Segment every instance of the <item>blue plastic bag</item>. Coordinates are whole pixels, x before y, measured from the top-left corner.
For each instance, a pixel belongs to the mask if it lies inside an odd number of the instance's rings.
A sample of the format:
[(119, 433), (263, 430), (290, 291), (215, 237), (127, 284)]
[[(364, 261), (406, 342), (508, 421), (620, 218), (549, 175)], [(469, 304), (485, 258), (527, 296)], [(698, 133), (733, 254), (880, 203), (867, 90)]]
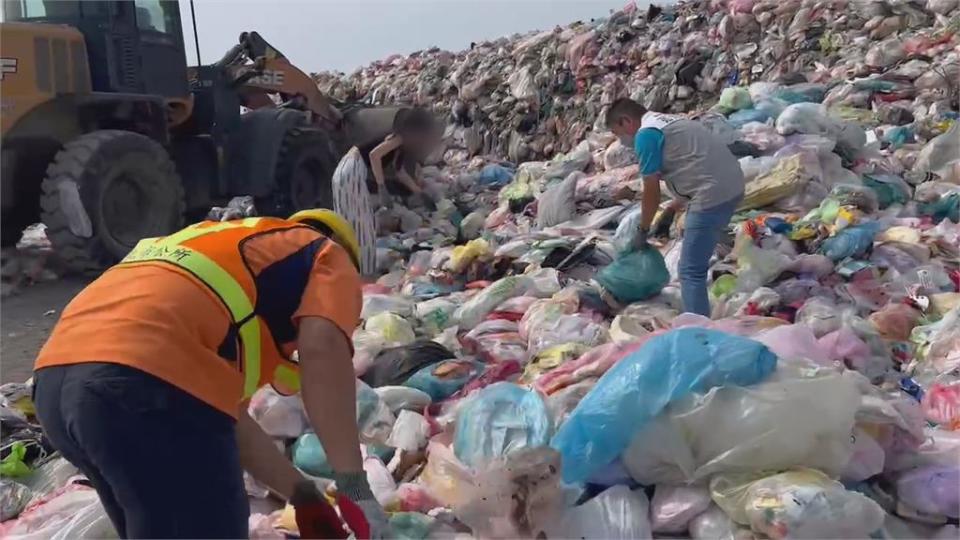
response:
[(774, 91), (772, 97), (786, 102), (791, 104), (807, 102), (814, 103), (822, 103), (825, 97), (827, 91), (826, 86), (815, 83), (804, 83), (793, 85)]
[(466, 383), (480, 375), (484, 368), (483, 364), (467, 360), (448, 360), (426, 366), (412, 375), (402, 385), (420, 390), (430, 395), (434, 402), (446, 399), (462, 388)]
[(293, 462), (297, 468), (313, 476), (324, 477), (328, 478), (332, 476), (333, 470), (329, 464), (324, 450), (316, 434), (311, 431), (302, 435), (297, 439), (292, 448)]
[(481, 170), (478, 181), (479, 185), (490, 186), (504, 186), (508, 184), (513, 180), (514, 172), (512, 169), (496, 164), (488, 164)]
[(834, 236), (825, 240), (821, 246), (821, 252), (834, 261), (838, 261), (848, 257), (863, 255), (872, 247), (874, 238), (880, 225), (875, 222), (869, 222), (843, 229)]
[(753, 340), (703, 328), (692, 327), (678, 329), (652, 338), (641, 348), (614, 365), (579, 403), (551, 441), (551, 445), (562, 454), (563, 480), (569, 483), (583, 482), (622, 454), (636, 434), (640, 431), (670, 403), (691, 393), (705, 393), (714, 387), (728, 385), (750, 385), (762, 381), (774, 371), (778, 359), (765, 345)]
[(930, 216), (934, 223), (938, 224), (946, 218), (955, 223), (960, 223), (960, 194), (956, 193), (951, 193), (941, 197), (935, 201), (927, 203), (920, 203), (918, 206), (918, 214), (924, 216)]
[(460, 461), (469, 466), (476, 467), (490, 460), (522, 448), (546, 446), (552, 434), (552, 424), (546, 405), (539, 394), (508, 382), (499, 382), (482, 389), (461, 407), (457, 414), (454, 450)]
[(655, 249), (648, 247), (634, 251), (621, 253), (614, 262), (604, 268), (596, 275), (595, 279), (602, 287), (616, 298), (619, 302), (627, 304), (646, 299), (659, 294), (670, 278), (663, 256)]
[(760, 110), (754, 108), (738, 110), (727, 117), (727, 122), (738, 129), (750, 122), (764, 122), (772, 117), (768, 112)]

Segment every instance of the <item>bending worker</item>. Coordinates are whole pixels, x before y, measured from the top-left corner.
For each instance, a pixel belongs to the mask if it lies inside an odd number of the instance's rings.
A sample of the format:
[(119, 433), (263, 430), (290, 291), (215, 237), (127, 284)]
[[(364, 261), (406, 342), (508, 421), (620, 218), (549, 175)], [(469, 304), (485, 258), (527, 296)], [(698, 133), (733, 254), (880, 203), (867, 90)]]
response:
[(677, 210), (685, 206), (687, 210), (684, 226), (684, 236), (678, 270), (684, 311), (710, 316), (710, 308), (706, 282), (710, 259), (720, 236), (726, 228), (744, 193), (744, 178), (739, 163), (724, 143), (697, 121), (648, 111), (633, 100), (623, 98), (617, 100), (609, 107), (606, 119), (607, 127), (619, 137), (621, 143), (635, 148), (643, 181), (641, 223), (634, 240), (635, 247), (644, 246), (655, 214), (660, 203), (660, 183), (662, 179), (673, 198), (660, 219), (671, 219)]
[[(307, 415), (326, 452), (339, 492), (357, 503), (370, 525), (372, 537), (382, 536), (387, 518), (373, 496), (362, 466), (356, 419), (355, 387), (350, 336), (359, 319), (361, 300), (357, 242), (351, 228), (340, 216), (329, 210), (304, 210), (287, 219), (259, 218), (197, 224), (167, 237), (142, 240), (125, 259), (83, 290), (67, 307), (37, 359), (35, 370), (35, 404), (40, 422), (51, 443), (89, 478), (119, 535), (134, 538), (247, 538), (249, 513), (243, 470), (300, 509), (320, 498), (317, 488), (294, 468), (270, 438), (246, 412), (246, 402), (261, 385), (272, 384), (281, 394), (301, 391)], [(296, 349), (300, 363), (289, 360)]]

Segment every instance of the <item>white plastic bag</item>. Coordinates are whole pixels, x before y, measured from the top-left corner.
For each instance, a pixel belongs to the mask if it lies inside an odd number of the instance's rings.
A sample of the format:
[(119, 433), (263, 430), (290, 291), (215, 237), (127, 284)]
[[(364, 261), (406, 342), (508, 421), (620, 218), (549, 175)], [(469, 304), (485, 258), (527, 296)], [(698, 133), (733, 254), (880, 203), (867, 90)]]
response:
[(682, 533), (687, 531), (688, 525), (692, 519), (706, 510), (712, 503), (709, 490), (703, 487), (674, 486), (662, 484), (657, 486), (651, 501), (651, 511), (650, 511), (652, 530), (659, 533)]
[(533, 286), (533, 280), (525, 276), (508, 276), (495, 282), (470, 299), (455, 312), (454, 319), (459, 322), (461, 330), (469, 330), (478, 324), (501, 303), (510, 298), (521, 295)]
[(614, 540), (619, 539), (652, 539), (652, 533), (648, 515), (649, 504), (646, 496), (642, 490), (631, 491), (624, 485), (619, 485), (610, 488), (582, 505), (569, 509), (558, 523), (556, 528), (548, 529), (547, 538), (593, 538)]
[(104, 509), (95, 490), (85, 486), (72, 484), (40, 501), (36, 501), (26, 508), (17, 519), (3, 523), (0, 527), (0, 537), (23, 540), (59, 540), (119, 538)]
[(779, 371), (769, 380), (749, 387), (729, 386), (714, 388), (705, 395), (692, 397), (672, 405), (636, 436), (622, 456), (623, 462), (635, 480), (642, 484), (680, 484), (703, 481), (716, 473), (806, 466), (815, 467), (836, 476), (843, 471), (853, 451), (851, 436), (856, 411), (860, 401), (857, 374), (822, 373), (802, 378), (785, 371)]
[(402, 410), (421, 411), (432, 402), (431, 397), (423, 391), (413, 388), (402, 386), (384, 386), (373, 389), (380, 398), (394, 414), (398, 414)]
[(401, 410), (398, 415), (395, 422), (391, 433), (386, 442), (388, 446), (407, 451), (414, 452), (426, 446), (430, 432), (430, 426), (424, 417), (418, 413), (407, 410)]
[(363, 304), (361, 314), (361, 319), (367, 320), (376, 315), (386, 312), (392, 313), (401, 317), (407, 317), (411, 316), (413, 312), (414, 304), (412, 300), (401, 296), (385, 294), (372, 294), (363, 296)]
[(740, 538), (738, 525), (718, 506), (713, 505), (703, 513), (691, 520), (689, 527), (690, 537), (695, 540), (733, 540)]
[(283, 396), (268, 386), (260, 389), (253, 395), (249, 403), (248, 412), (267, 434), (273, 437), (284, 438), (297, 438), (309, 428), (302, 401), (299, 395)]

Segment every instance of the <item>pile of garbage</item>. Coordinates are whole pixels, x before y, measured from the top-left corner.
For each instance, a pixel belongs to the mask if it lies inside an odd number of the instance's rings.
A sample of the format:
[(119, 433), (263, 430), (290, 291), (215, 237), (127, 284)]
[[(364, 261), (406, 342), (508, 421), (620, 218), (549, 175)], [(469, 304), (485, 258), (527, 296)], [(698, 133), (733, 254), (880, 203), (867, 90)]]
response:
[[(435, 50), (386, 60), (345, 78), (318, 76), (336, 95), (452, 107), (446, 147), (434, 166), (423, 168), (437, 202), (431, 209), (395, 206), (378, 212), (377, 260), (382, 276), (364, 287), (362, 322), (352, 337), (364, 468), (398, 538), (480, 537), (613, 538), (957, 538), (960, 515), (960, 137), (956, 97), (960, 52), (958, 1), (888, 2), (712, 0), (637, 11), (633, 4), (609, 17), (541, 34), (483, 43), (457, 55)], [(730, 145), (747, 178), (746, 195), (709, 270), (712, 318), (681, 312), (677, 274), (684, 216), (677, 217), (668, 240), (631, 252), (642, 187), (631, 151), (591, 124), (626, 87), (643, 96), (649, 106), (695, 116)], [(3, 435), (0, 533), (101, 537), (111, 530), (94, 493), (69, 478), (76, 473), (46, 445), (33, 419), (26, 385), (0, 386)], [(264, 387), (252, 399), (248, 410), (305, 474), (324, 479), (332, 472), (298, 397), (283, 397)], [(249, 478), (251, 538), (278, 538), (297, 533), (292, 513)]]
[[(764, 81), (790, 84), (814, 84), (834, 90), (825, 104), (841, 114), (855, 114), (900, 128), (887, 136), (910, 141), (941, 113), (956, 109), (960, 71), (953, 37), (958, 25), (956, 0), (694, 0), (640, 10), (632, 2), (612, 15), (549, 30), (472, 44), (471, 49), (455, 53), (434, 48), (406, 56), (394, 55), (349, 74), (321, 73), (314, 76), (323, 91), (340, 100), (383, 104), (400, 103), (429, 107), (451, 120), (446, 143), (434, 156), (434, 162), (457, 166), (477, 155), (497, 155), (518, 163), (569, 152), (601, 124), (603, 107), (619, 97), (629, 96), (658, 112), (700, 112), (717, 101), (724, 88)], [(738, 122), (769, 119), (787, 104), (808, 98), (801, 86), (736, 116)]]

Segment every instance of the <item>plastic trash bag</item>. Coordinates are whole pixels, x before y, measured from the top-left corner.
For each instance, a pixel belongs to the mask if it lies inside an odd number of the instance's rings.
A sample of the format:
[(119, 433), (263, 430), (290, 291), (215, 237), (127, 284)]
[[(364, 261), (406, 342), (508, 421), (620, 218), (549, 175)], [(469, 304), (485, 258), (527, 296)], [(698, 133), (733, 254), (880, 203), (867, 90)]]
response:
[(389, 525), (389, 537), (398, 540), (423, 540), (429, 537), (432, 528), (436, 521), (433, 517), (417, 512), (398, 512), (390, 514)]
[[(627, 342), (603, 344), (588, 351), (575, 360), (568, 361), (556, 368), (538, 377), (534, 382), (534, 387), (548, 395), (585, 380), (591, 380), (604, 374), (617, 362), (639, 349), (653, 335), (651, 334)], [(555, 426), (561, 426), (560, 422), (555, 417)]]
[(876, 439), (860, 427), (855, 427), (853, 435), (854, 441), (853, 452), (849, 461), (839, 477), (845, 482), (860, 482), (883, 472), (885, 461), (885, 452)]
[(877, 503), (858, 493), (849, 491), (819, 471), (811, 469), (801, 469), (765, 477), (755, 472), (732, 475), (718, 475), (711, 480), (710, 485), (713, 500), (736, 522), (750, 525), (753, 530), (777, 540), (788, 538), (866, 538), (882, 526), (885, 513)]
[(579, 404), (551, 441), (551, 445), (563, 455), (563, 477), (566, 482), (583, 481), (601, 467), (609, 463), (625, 450), (634, 436), (669, 404), (693, 392), (705, 392), (714, 386), (754, 384), (766, 378), (776, 366), (776, 356), (763, 345), (751, 340), (701, 328), (684, 328), (653, 337), (640, 349), (619, 362), (602, 377), (595, 388)]
[(369, 444), (383, 444), (392, 431), (392, 427), (395, 421), (395, 417), (388, 407), (374, 390), (358, 379), (356, 392), (357, 400), (357, 423), (360, 430), (360, 441)]
[(648, 518), (649, 504), (646, 496), (642, 490), (631, 491), (627, 486), (619, 485), (610, 488), (582, 505), (568, 509), (555, 525), (547, 531), (547, 538), (575, 538), (632, 539), (647, 539), (652, 538), (651, 526)]
[(875, 222), (869, 222), (848, 227), (840, 231), (834, 236), (825, 240), (821, 246), (821, 252), (834, 261), (838, 261), (848, 257), (864, 255), (873, 245), (873, 239), (880, 226)]
[(16, 518), (27, 505), (32, 496), (31, 490), (24, 485), (14, 481), (5, 479), (0, 479), (0, 522), (2, 522)]
[(649, 247), (622, 254), (611, 264), (603, 268), (596, 276), (595, 280), (619, 302), (627, 304), (653, 297), (658, 294), (669, 281), (670, 277), (665, 264), (663, 256), (655, 249)]
[(414, 304), (412, 300), (401, 296), (385, 294), (372, 294), (363, 296), (363, 305), (360, 319), (367, 320), (378, 314), (386, 312), (392, 313), (401, 317), (407, 317), (411, 316), (413, 312)]
[(899, 473), (896, 478), (895, 483), (898, 501), (912, 508), (928, 514), (941, 515), (956, 519), (960, 516), (960, 464), (955, 462), (947, 465), (937, 464), (925, 465)]
[(693, 540), (736, 540), (753, 538), (752, 534), (743, 535), (739, 534), (741, 530), (720, 507), (714, 504), (704, 512), (698, 516), (692, 519), (689, 525), (689, 532)]
[(396, 415), (402, 410), (420, 411), (429, 406), (432, 401), (429, 395), (419, 390), (403, 386), (383, 386), (374, 389), (377, 394), (385, 405)]
[(739, 110), (729, 115), (727, 119), (730, 124), (736, 128), (740, 128), (744, 125), (751, 122), (764, 122), (771, 118), (771, 114), (768, 111), (752, 108)]
[(633, 341), (640, 337), (659, 330), (666, 330), (671, 328), (671, 323), (678, 314), (676, 310), (663, 305), (648, 303), (641, 304), (637, 303), (628, 306), (616, 316), (611, 324), (610, 331), (611, 340), (620, 343)]
[(434, 440), (428, 443), (427, 452), (427, 463), (417, 481), (425, 487), (430, 495), (437, 501), (445, 506), (457, 508), (467, 503), (473, 495), (475, 478), (472, 472), (457, 459), (452, 449)]
[(953, 430), (960, 430), (960, 380), (947, 384), (935, 383), (930, 386), (924, 394), (921, 403), (924, 414), (927, 420), (939, 425), (942, 429)]
[(718, 473), (799, 467), (815, 467), (835, 475), (843, 471), (853, 451), (851, 435), (860, 398), (856, 374), (829, 373), (803, 378), (784, 375), (778, 372), (771, 380), (748, 387), (727, 386), (714, 388), (702, 396), (691, 396), (676, 402), (633, 438), (622, 459), (631, 476), (642, 484), (680, 484), (703, 481)]
[(564, 495), (560, 487), (559, 456), (556, 451), (546, 447), (521, 449), (493, 461), (477, 472), (467, 500), (464, 504), (454, 506), (454, 512), (462, 522), (470, 527), (474, 536), (481, 538), (529, 538), (540, 537), (542, 532), (555, 523), (563, 507)]
[(549, 319), (538, 325), (531, 325), (527, 331), (528, 341), (528, 351), (530, 355), (536, 356), (553, 347), (572, 342), (587, 347), (598, 345), (609, 340), (609, 336), (605, 325), (597, 323), (583, 315), (576, 314), (572, 315), (562, 315), (555, 319)]
[(882, 338), (891, 340), (904, 341), (909, 339), (911, 331), (917, 324), (922, 316), (921, 312), (906, 304), (892, 303), (886, 305), (880, 310), (870, 314), (868, 318)]
[(796, 319), (797, 324), (802, 324), (808, 327), (818, 339), (821, 337), (840, 328), (842, 321), (840, 314), (836, 305), (828, 299), (818, 297), (814, 297), (807, 300), (796, 313)]
[(413, 374), (424, 366), (433, 364), (446, 359), (450, 359), (456, 357), (453, 353), (441, 345), (432, 341), (420, 340), (407, 345), (385, 349), (377, 355), (373, 364), (361, 377), (364, 382), (374, 388), (401, 384)]
[(293, 463), (299, 469), (313, 476), (326, 478), (330, 478), (334, 472), (327, 459), (326, 453), (317, 435), (311, 431), (302, 435), (297, 439), (292, 448)]
[(268, 386), (258, 390), (251, 398), (248, 409), (250, 415), (269, 436), (281, 438), (295, 438), (302, 434), (309, 426), (300, 395), (283, 396)]
[(386, 442), (388, 446), (410, 452), (414, 452), (426, 446), (430, 432), (430, 427), (426, 419), (420, 414), (407, 410), (402, 410), (399, 413), (390, 435)]
[(659, 533), (685, 533), (691, 520), (708, 509), (712, 503), (709, 490), (703, 487), (679, 486), (662, 484), (657, 486), (650, 502), (650, 515), (652, 530)]
[(460, 273), (466, 270), (468, 266), (475, 261), (480, 260), (485, 260), (491, 257), (493, 253), (490, 245), (484, 238), (478, 238), (467, 243), (467, 244), (455, 247), (452, 252), (449, 260), (446, 264), (447, 268), (455, 273)]
[(433, 401), (442, 401), (455, 393), (471, 380), (479, 375), (483, 370), (483, 365), (477, 362), (466, 360), (448, 360), (424, 367), (412, 375), (403, 385), (423, 391), (430, 396)]
[(719, 100), (719, 105), (726, 109), (737, 111), (744, 109), (749, 109), (753, 104), (750, 94), (747, 88), (741, 87), (726, 87), (721, 93)]
[(454, 443), (455, 454), (462, 463), (475, 468), (491, 460), (520, 449), (547, 445), (552, 434), (552, 427), (546, 404), (538, 394), (512, 383), (498, 382), (481, 390), (459, 408), (457, 416)]
[(458, 321), (461, 329), (470, 330), (485, 319), (487, 315), (507, 299), (524, 294), (533, 284), (533, 280), (525, 276), (507, 276), (493, 283), (471, 298), (454, 313), (454, 320)]
[(432, 334), (437, 333), (451, 325), (454, 324), (453, 318), (455, 312), (460, 305), (456, 302), (452, 301), (449, 297), (439, 297), (417, 303), (414, 309), (415, 316), (423, 325), (426, 331)]
[(764, 332), (754, 337), (754, 339), (764, 344), (782, 360), (809, 360), (821, 366), (828, 367), (833, 367), (833, 360), (826, 350), (822, 349), (811, 329), (804, 325), (793, 324), (780, 326)]
[(619, 253), (628, 249), (633, 238), (639, 228), (642, 216), (642, 209), (638, 206), (627, 212), (622, 216), (614, 234), (613, 241), (615, 247)]
[(597, 381), (595, 378), (589, 378), (580, 382), (565, 387), (553, 393), (546, 398), (546, 404), (554, 424), (558, 426), (563, 424), (577, 405), (583, 398), (595, 385)]
[(576, 216), (576, 189), (579, 178), (583, 177), (583, 173), (578, 171), (571, 174), (561, 182), (551, 186), (540, 196), (537, 211), (537, 224), (542, 228), (551, 227), (572, 219)]
[(364, 326), (364, 330), (379, 338), (382, 343), (387, 347), (392, 347), (410, 344), (416, 339), (411, 325), (405, 318), (389, 312), (383, 312), (374, 316), (367, 320)]
[(738, 270), (737, 275), (737, 291), (753, 291), (769, 283), (779, 276), (791, 263), (790, 257), (778, 251), (760, 248), (754, 244), (752, 239), (746, 233), (739, 233), (736, 238), (733, 252), (737, 259)]
[(17, 519), (0, 524), (0, 536), (7, 538), (65, 540), (119, 538), (104, 509), (95, 490), (89, 487), (77, 484), (70, 484), (41, 499), (32, 501), (22, 512)]

